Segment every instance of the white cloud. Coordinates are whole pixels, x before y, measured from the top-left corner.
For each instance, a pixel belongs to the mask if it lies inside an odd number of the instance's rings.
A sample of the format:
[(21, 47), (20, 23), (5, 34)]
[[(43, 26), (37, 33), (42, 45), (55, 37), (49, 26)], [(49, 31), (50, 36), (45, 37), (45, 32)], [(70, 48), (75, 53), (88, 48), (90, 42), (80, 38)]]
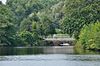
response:
[(3, 4), (6, 4), (6, 0), (1, 0), (0, 1), (2, 1)]

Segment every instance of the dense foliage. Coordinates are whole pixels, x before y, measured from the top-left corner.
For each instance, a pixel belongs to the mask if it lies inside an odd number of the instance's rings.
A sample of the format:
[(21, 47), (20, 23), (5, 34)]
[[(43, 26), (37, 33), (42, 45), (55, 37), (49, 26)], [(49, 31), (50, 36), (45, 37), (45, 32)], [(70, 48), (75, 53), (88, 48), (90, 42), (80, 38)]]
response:
[(13, 12), (9, 9), (10, 8), (6, 6), (1, 4), (0, 7), (0, 44), (4, 43), (5, 44), (10, 45), (12, 41), (11, 41), (13, 38), (14, 32), (15, 34), (15, 30), (14, 19), (13, 21), (14, 17), (14, 16)]
[(84, 25), (93, 24), (97, 22), (97, 21), (100, 22), (100, 6), (100, 1), (98, 0), (7, 0), (7, 1), (6, 5), (3, 5), (0, 1), (0, 43), (4, 45), (19, 46), (29, 46), (40, 45), (39, 42), (41, 43), (44, 37), (48, 36), (52, 36), (54, 34), (69, 34), (71, 38), (73, 36), (77, 39), (81, 39), (81, 37), (78, 37), (80, 33), (80, 32)]
[(76, 45), (77, 46), (79, 46), (85, 49), (100, 49), (100, 22), (96, 22), (98, 23), (87, 25), (89, 26), (84, 26), (84, 29), (83, 27), (79, 36), (80, 39), (78, 41)]
[(100, 14), (99, 16), (100, 12), (100, 8), (99, 4), (100, 6), (100, 1), (98, 0), (65, 0), (64, 10), (65, 16), (62, 21), (61, 24), (63, 26), (61, 26), (65, 34), (66, 33), (67, 33), (71, 35), (71, 36), (74, 35), (77, 39), (78, 37), (78, 36), (82, 27), (85, 25), (89, 25), (88, 24), (97, 22), (97, 20), (100, 21)]

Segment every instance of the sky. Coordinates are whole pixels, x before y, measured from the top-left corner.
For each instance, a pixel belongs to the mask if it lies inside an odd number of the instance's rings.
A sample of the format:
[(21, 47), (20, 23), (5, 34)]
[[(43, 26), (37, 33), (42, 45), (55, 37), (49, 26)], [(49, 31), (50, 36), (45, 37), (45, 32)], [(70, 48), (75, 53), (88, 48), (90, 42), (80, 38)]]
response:
[(2, 1), (3, 4), (7, 3), (6, 2), (6, 0), (1, 0), (0, 1)]

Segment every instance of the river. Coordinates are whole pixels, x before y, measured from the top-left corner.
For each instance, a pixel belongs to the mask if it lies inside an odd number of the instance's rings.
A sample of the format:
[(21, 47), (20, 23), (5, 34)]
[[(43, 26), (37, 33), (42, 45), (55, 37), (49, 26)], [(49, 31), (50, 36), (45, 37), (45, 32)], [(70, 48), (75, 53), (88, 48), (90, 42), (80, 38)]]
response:
[(56, 46), (52, 47), (14, 47), (16, 48), (6, 47), (0, 48), (0, 66), (100, 66), (100, 55), (98, 54), (93, 53), (95, 54), (88, 53), (80, 54), (79, 54), (74, 51), (73, 46)]

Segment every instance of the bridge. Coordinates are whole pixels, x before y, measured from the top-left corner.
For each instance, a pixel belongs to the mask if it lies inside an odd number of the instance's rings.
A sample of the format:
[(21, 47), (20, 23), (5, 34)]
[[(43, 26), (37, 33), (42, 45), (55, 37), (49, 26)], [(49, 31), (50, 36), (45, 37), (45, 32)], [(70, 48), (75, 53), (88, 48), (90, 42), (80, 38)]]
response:
[(46, 38), (43, 40), (47, 43), (45, 44), (48, 44), (52, 46), (57, 46), (66, 45), (73, 46), (75, 41), (75, 39), (73, 38), (68, 38), (70, 37), (66, 38)]

